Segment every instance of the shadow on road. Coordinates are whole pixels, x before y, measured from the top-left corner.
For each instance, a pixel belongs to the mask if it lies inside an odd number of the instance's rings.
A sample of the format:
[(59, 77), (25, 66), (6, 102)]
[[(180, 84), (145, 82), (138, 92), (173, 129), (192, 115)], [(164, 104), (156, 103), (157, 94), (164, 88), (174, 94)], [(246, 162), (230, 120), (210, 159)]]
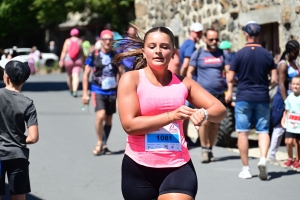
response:
[(125, 150), (120, 150), (118, 151), (114, 151), (113, 150), (112, 155), (115, 155), (124, 154)]
[[(23, 85), (22, 90), (23, 91), (37, 92), (52, 91), (64, 91), (69, 90), (66, 82), (54, 82), (46, 81), (44, 82), (28, 82)], [(6, 87), (2, 81), (0, 84), (0, 88)], [(78, 90), (82, 90), (82, 83), (80, 82)]]
[[(289, 171), (284, 172), (286, 171), (276, 172), (268, 172), (268, 176), (269, 176), (268, 180), (265, 181), (270, 181), (281, 177), (284, 176), (288, 176), (292, 175), (299, 174), (299, 172), (292, 170), (287, 170)], [(253, 175), (252, 178), (258, 178), (258, 175)]]
[[(2, 200), (10, 200), (9, 195), (9, 188), (8, 184), (5, 184), (6, 192), (6, 196), (5, 194), (2, 198)], [(42, 200), (42, 199), (31, 194), (26, 194), (26, 200)]]
[(292, 175), (299, 174), (299, 172), (292, 170), (288, 170), (287, 172), (281, 171), (283, 172), (268, 172), (269, 177), (270, 176), (268, 180), (270, 181), (271, 180), (279, 178), (283, 176), (288, 176)]

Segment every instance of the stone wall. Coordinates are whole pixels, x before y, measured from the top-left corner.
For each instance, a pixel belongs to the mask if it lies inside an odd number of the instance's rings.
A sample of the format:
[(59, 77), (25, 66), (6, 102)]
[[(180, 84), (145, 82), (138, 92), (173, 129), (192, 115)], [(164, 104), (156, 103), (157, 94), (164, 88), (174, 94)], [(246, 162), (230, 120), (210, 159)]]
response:
[(234, 50), (241, 48), (245, 42), (244, 36), (241, 27), (245, 25), (247, 21), (254, 20), (261, 24), (277, 22), (279, 23), (279, 41), (281, 49), (284, 48), (285, 43), (292, 37), (300, 39), (300, 0), (136, 0), (135, 2), (136, 22), (135, 20), (136, 25), (145, 31), (155, 26), (167, 26), (171, 27), (175, 35), (179, 37), (179, 41), (180, 45), (189, 35), (189, 26), (194, 22), (199, 22), (203, 24), (205, 28), (212, 27), (217, 28), (220, 32), (220, 40), (230, 40), (233, 44)]

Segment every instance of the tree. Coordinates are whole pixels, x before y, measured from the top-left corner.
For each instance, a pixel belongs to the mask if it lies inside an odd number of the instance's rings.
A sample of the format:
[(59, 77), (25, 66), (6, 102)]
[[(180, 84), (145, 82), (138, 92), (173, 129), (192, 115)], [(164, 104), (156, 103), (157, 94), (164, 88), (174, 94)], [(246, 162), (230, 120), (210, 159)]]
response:
[[(110, 22), (114, 24), (116, 29), (120, 30), (127, 26), (127, 22), (134, 19), (134, 12), (133, 10), (134, 0), (2, 0), (0, 4), (0, 40), (2, 44), (9, 43), (19, 38), (25, 40), (24, 38), (33, 37), (41, 33), (46, 28), (60, 24), (67, 19), (67, 14), (71, 12), (76, 12), (85, 13), (85, 15), (91, 15), (97, 12), (98, 16), (96, 19), (97, 23), (103, 23)], [(131, 13), (127, 12), (131, 10)]]

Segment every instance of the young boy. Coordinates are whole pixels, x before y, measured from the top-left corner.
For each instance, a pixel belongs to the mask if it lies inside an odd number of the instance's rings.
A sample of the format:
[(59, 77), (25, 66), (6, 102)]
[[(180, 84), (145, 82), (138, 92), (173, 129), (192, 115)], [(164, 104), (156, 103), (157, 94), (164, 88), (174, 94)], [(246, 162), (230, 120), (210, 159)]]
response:
[(293, 169), (300, 169), (300, 160), (299, 162), (300, 156), (300, 147), (299, 149), (300, 143), (300, 76), (296, 76), (292, 78), (291, 83), (291, 87), (292, 91), (289, 95), (285, 101), (285, 111), (282, 120), (282, 126), (287, 129), (286, 130), (286, 144), (294, 144), (294, 145), (296, 149), (296, 158), (294, 162), (293, 161), (292, 154), (293, 153), (288, 150), (288, 154), (289, 158), (286, 162), (290, 162)]
[[(37, 115), (35, 107), (32, 100), (24, 96), (21, 92), (21, 88), (30, 75), (30, 69), (27, 63), (24, 63), (16, 60), (12, 60), (8, 62), (2, 60), (0, 63), (1, 67), (0, 70), (4, 70), (3, 80), (5, 84), (5, 88), (0, 88), (0, 155), (2, 166), (0, 181), (0, 199), (5, 193), (5, 176), (7, 173), (11, 199), (20, 200), (25, 200), (25, 194), (30, 192), (29, 171), (29, 150), (26, 146), (26, 144), (32, 144), (37, 142), (39, 138)], [(25, 127), (25, 122), (28, 129), (28, 136), (25, 135), (26, 128)]]

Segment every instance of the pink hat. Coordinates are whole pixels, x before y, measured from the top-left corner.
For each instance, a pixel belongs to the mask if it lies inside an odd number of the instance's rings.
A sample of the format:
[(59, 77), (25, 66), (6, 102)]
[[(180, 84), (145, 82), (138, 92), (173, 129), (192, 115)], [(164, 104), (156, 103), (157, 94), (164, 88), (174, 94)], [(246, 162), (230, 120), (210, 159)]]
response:
[(79, 34), (79, 30), (75, 28), (74, 28), (70, 31), (70, 35), (73, 36), (78, 36)]
[(112, 31), (108, 30), (104, 30), (100, 33), (100, 37), (103, 37), (103, 35), (108, 34), (112, 36), (114, 35)]

